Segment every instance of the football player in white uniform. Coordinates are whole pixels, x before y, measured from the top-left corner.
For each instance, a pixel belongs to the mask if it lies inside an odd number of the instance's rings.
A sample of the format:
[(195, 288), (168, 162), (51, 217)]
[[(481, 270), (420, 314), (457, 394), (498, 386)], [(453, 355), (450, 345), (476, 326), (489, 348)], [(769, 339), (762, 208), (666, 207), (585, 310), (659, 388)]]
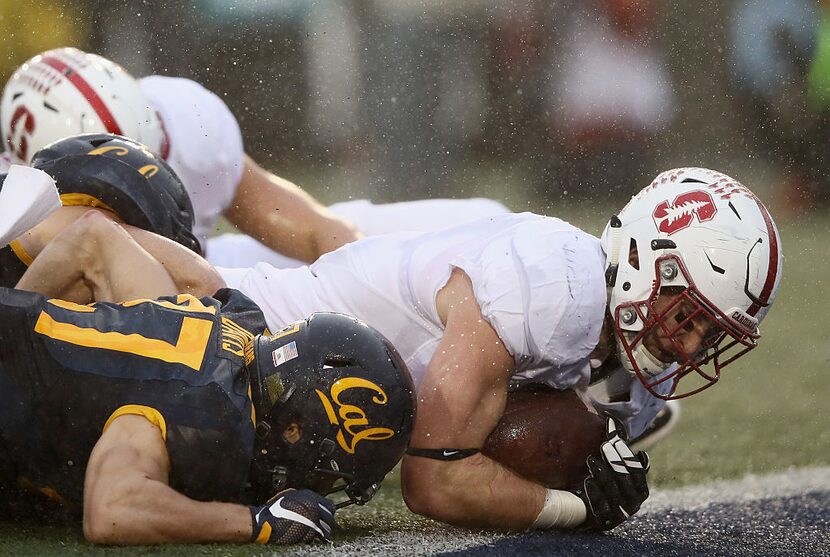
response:
[(405, 501), (414, 512), (454, 524), (520, 530), (531, 528), (612, 528), (637, 511), (648, 493), (644, 477), (647, 461), (635, 455), (615, 436), (618, 460), (607, 455), (590, 488), (573, 492), (547, 489), (519, 477), (478, 451), (503, 412), (509, 384), (535, 382), (578, 391), (586, 402), (621, 419), (629, 436), (639, 435), (666, 400), (692, 395), (717, 382), (722, 368), (758, 345), (760, 322), (768, 312), (779, 287), (783, 259), (779, 234), (766, 208), (747, 188), (725, 175), (705, 169), (685, 168), (663, 172), (610, 220), (600, 240), (560, 220), (527, 213), (498, 216), (431, 233), (393, 234), (364, 239), (324, 256), (307, 268), (279, 270), (263, 263), (251, 269), (219, 269), (226, 283), (249, 295), (262, 309), (271, 328), (278, 327), (315, 311), (335, 311), (353, 315), (374, 326), (396, 346), (412, 372), (418, 389), (418, 412), (409, 454), (403, 461), (402, 484)]
[[(72, 48), (46, 51), (23, 64), (6, 83), (0, 110), (2, 137), (7, 151), (0, 159), (0, 172), (12, 163), (27, 164), (40, 148), (63, 137), (90, 132), (108, 132), (128, 137), (148, 146), (174, 169), (189, 193), (194, 211), (194, 232), (210, 258), (223, 265), (251, 265), (263, 259), (277, 265), (298, 266), (359, 237), (351, 221), (364, 233), (383, 233), (393, 230), (436, 229), (449, 224), (509, 211), (499, 203), (484, 199), (411, 202), (375, 205), (363, 200), (337, 204), (328, 210), (293, 183), (267, 172), (245, 153), (238, 123), (222, 99), (189, 79), (153, 75), (136, 80), (113, 61)], [(251, 238), (229, 237), (205, 244), (208, 237), (215, 232), (218, 217), (223, 216)]]

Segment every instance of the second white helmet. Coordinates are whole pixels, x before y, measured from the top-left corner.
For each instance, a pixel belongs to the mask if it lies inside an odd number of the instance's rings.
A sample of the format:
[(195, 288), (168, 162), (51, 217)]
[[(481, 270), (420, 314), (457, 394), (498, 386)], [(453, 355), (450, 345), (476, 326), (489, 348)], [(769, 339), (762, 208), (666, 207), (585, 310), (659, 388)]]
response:
[(44, 52), (30, 59), (17, 69), (5, 86), (0, 111), (3, 144), (15, 162), (28, 164), (33, 154), (46, 145), (68, 136), (92, 132), (106, 132), (126, 136), (147, 146), (155, 153), (163, 154), (164, 132), (156, 111), (141, 91), (138, 81), (117, 64), (105, 58), (73, 48), (61, 48)]

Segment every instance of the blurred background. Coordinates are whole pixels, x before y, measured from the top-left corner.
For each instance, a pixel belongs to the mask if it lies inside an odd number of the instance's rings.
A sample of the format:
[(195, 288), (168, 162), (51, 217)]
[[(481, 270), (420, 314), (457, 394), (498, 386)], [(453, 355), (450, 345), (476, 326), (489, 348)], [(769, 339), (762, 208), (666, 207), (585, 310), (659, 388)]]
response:
[(661, 170), (681, 166), (704, 166), (723, 171), (748, 185), (766, 202), (781, 229), (786, 260), (781, 292), (764, 328), (760, 349), (727, 370), (719, 386), (687, 403), (677, 432), (654, 451), (655, 478), (659, 486), (830, 462), (830, 427), (825, 398), (830, 389), (830, 345), (824, 336), (830, 310), (824, 277), (830, 276), (830, 216), (828, 212), (828, 111), (830, 107), (830, 0), (698, 0), (690, 3), (653, 0), (375, 0), (105, 0), (0, 0), (0, 19), (5, 55), (0, 58), (2, 80), (30, 56), (54, 46), (74, 46), (112, 58), (138, 77), (156, 73), (195, 79), (223, 98), (240, 121), (248, 152), (263, 166), (294, 181), (328, 204), (353, 198), (390, 201), (432, 197), (494, 197), (512, 208), (563, 216), (596, 235), (615, 207), (647, 184)]
[(448, 3), (435, 0), (143, 0), (0, 0), (0, 22), (5, 50), (0, 66), (3, 81), (27, 58), (47, 48), (71, 45), (112, 58), (138, 77), (156, 73), (194, 78), (223, 98), (240, 121), (248, 151), (265, 167), (296, 181), (327, 203), (363, 196), (380, 202), (437, 196), (464, 197), (483, 195), (499, 198), (516, 210), (529, 209), (554, 214), (562, 204), (601, 202), (628, 197), (664, 168), (695, 165), (717, 168), (747, 183), (764, 197), (778, 218), (788, 218), (827, 204), (826, 128), (830, 96), (830, 3), (813, 0), (703, 0), (687, 3), (652, 0), (456, 0)]

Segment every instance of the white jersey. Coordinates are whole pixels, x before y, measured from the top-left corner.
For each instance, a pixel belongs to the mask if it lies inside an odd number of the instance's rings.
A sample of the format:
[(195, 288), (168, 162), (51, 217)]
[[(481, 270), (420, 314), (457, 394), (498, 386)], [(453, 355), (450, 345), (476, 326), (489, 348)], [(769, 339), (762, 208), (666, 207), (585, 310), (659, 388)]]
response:
[(545, 382), (562, 389), (572, 387), (589, 377), (588, 356), (598, 342), (606, 304), (603, 255), (597, 239), (558, 219), (525, 213), (502, 215), (426, 234), (404, 233), (371, 237), (325, 255), (309, 267), (279, 270), (265, 263), (248, 270), (221, 270), (229, 285), (241, 290), (261, 307), (273, 331), (317, 311), (334, 311), (356, 316), (379, 330), (396, 346), (419, 384), (445, 329), (439, 318), (435, 302), (438, 291), (445, 285), (454, 267), (460, 268), (470, 277), (481, 312), (500, 337), (516, 362), (515, 381)]
[(182, 181), (191, 199), (194, 211), (194, 232), (204, 247), (207, 239), (215, 230), (218, 217), (224, 212), (233, 200), (242, 175), (244, 160), (244, 150), (241, 132), (237, 121), (226, 105), (220, 98), (197, 83), (189, 79), (159, 76), (149, 76), (139, 80), (141, 90), (154, 106), (165, 129), (169, 143), (167, 161)]

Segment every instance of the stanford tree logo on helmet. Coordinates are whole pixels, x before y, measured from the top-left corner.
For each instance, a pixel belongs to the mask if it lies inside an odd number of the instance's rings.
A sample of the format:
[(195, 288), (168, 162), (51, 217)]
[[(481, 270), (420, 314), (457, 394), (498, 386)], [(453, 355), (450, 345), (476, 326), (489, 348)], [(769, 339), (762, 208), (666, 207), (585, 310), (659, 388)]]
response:
[(711, 197), (706, 191), (697, 190), (678, 195), (671, 204), (666, 200), (656, 206), (653, 215), (658, 231), (671, 235), (691, 225), (695, 217), (701, 222), (711, 220), (718, 211)]

